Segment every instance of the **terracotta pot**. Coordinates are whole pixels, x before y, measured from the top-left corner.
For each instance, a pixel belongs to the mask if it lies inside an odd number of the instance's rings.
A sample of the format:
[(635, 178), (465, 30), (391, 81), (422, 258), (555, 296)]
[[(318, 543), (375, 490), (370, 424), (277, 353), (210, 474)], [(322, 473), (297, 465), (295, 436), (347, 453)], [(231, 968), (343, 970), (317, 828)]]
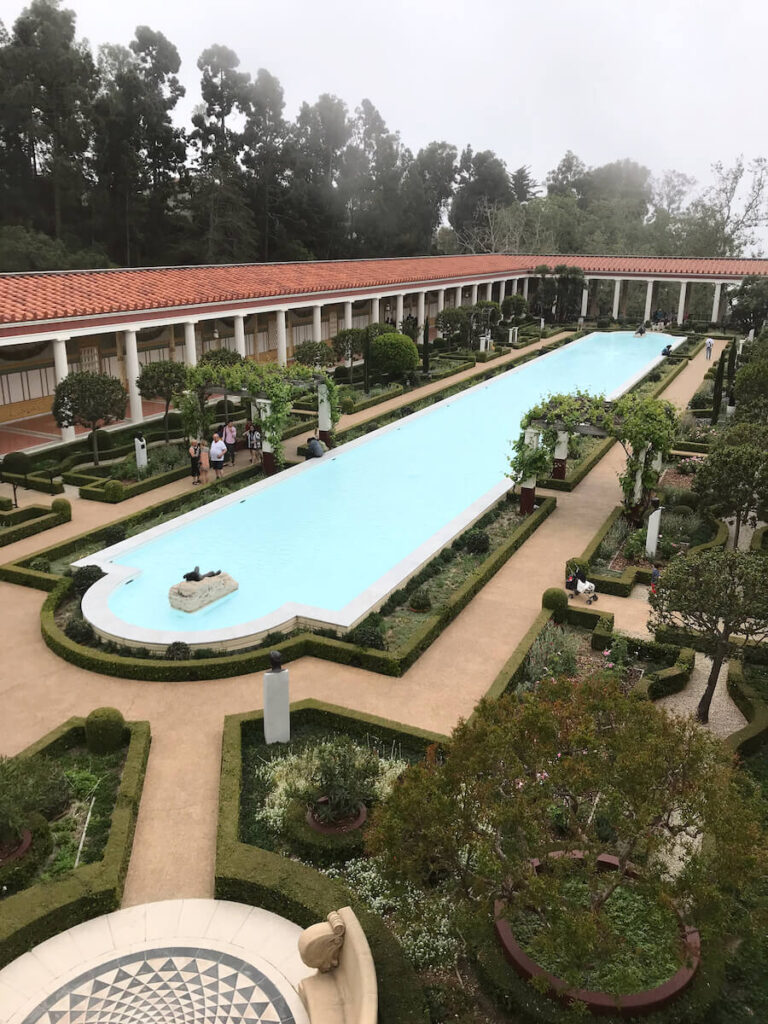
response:
[[(523, 979), (528, 980), (534, 977), (545, 978), (549, 985), (546, 993), (549, 997), (568, 1003), (576, 1001), (583, 1002), (592, 1014), (598, 1016), (615, 1015), (626, 1017), (646, 1015), (657, 1011), (677, 999), (691, 984), (700, 964), (700, 936), (697, 930), (685, 924), (682, 915), (678, 912), (681, 940), (685, 946), (686, 961), (670, 979), (654, 988), (617, 997), (605, 992), (572, 988), (562, 979), (548, 972), (529, 957), (516, 940), (509, 922), (503, 918), (504, 901), (496, 901), (494, 906), (495, 930), (505, 958)], [(618, 870), (618, 859), (610, 855), (600, 855), (597, 859), (597, 871)], [(584, 851), (553, 851), (549, 856), (555, 858), (567, 856), (577, 860), (584, 860)], [(540, 870), (542, 862), (535, 858), (531, 862), (535, 872)], [(637, 877), (636, 869), (627, 866), (626, 875)]]
[(309, 808), (306, 813), (306, 822), (313, 831), (326, 835), (342, 834), (354, 831), (362, 827), (367, 819), (367, 807), (361, 802), (358, 806), (358, 812), (356, 816), (347, 820), (333, 823), (325, 823), (321, 822), (316, 819), (312, 808)]

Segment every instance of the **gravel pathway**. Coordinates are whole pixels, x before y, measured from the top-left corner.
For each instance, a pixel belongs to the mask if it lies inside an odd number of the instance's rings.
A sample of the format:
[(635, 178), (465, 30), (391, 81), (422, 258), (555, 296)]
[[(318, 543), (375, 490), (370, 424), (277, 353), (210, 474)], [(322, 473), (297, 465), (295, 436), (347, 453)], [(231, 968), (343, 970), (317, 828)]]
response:
[[(696, 708), (705, 689), (712, 663), (709, 657), (697, 652), (695, 656), (695, 665), (687, 686), (680, 692), (658, 700), (656, 705), (681, 716), (696, 714)], [(728, 694), (726, 685), (727, 661), (722, 667), (711, 705), (707, 728), (718, 736), (724, 738), (745, 726), (748, 722)]]

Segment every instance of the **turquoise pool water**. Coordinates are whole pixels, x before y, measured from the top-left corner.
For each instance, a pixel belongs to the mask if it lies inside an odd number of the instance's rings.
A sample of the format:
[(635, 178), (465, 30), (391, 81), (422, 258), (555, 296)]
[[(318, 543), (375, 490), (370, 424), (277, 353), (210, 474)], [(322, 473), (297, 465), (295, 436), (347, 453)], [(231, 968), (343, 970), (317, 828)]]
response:
[[(376, 593), (376, 583), (486, 495), (492, 501), (503, 482), (511, 441), (518, 435), (522, 414), (547, 393), (585, 389), (610, 396), (625, 389), (658, 360), (662, 346), (680, 341), (658, 333), (638, 339), (629, 332), (590, 335), (410, 418), (269, 481), (249, 488), (100, 553), (97, 559), (103, 568), (122, 567), (117, 576), (133, 575), (129, 582), (104, 579), (93, 590), (85, 614), (99, 626), (98, 605), (106, 600), (113, 628), (116, 619), (132, 628), (124, 636), (145, 629), (150, 640), (158, 631), (199, 643), (216, 633), (269, 617), (273, 629), (277, 610), (313, 609), (336, 613)], [(239, 583), (239, 591), (191, 615), (169, 607), (168, 589), (195, 565), (229, 572)]]

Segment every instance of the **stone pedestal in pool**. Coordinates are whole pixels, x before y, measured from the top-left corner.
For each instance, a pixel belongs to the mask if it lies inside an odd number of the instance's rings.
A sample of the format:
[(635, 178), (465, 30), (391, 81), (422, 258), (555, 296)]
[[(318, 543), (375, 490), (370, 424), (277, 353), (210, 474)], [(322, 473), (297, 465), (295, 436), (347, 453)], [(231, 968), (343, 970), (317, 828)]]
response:
[(169, 600), (172, 607), (187, 612), (194, 612), (207, 605), (237, 590), (240, 586), (229, 574), (222, 572), (217, 575), (204, 577), (199, 580), (185, 580), (169, 588)]

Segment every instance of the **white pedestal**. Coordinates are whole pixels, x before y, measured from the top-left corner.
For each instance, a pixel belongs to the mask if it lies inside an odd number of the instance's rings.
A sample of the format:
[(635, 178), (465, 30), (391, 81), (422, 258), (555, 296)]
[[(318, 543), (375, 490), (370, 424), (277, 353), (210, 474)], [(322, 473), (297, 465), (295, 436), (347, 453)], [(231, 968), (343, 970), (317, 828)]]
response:
[(286, 743), (290, 741), (290, 709), (289, 686), (289, 672), (286, 668), (279, 671), (268, 671), (264, 673), (264, 732), (266, 744), (279, 743)]

